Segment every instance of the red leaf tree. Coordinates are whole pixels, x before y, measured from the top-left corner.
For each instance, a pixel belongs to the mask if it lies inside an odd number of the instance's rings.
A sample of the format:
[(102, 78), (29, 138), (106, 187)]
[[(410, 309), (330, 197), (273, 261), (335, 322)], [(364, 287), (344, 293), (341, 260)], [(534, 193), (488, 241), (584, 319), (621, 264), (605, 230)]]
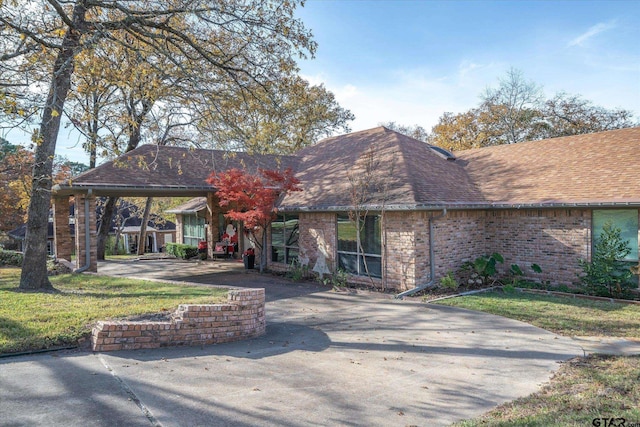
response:
[[(245, 229), (249, 231), (251, 239), (260, 250), (260, 272), (264, 271), (267, 261), (267, 229), (276, 216), (277, 210), (275, 206), (278, 200), (289, 192), (294, 191), (301, 191), (298, 179), (294, 177), (293, 171), (289, 168), (282, 172), (274, 170), (259, 169), (256, 175), (247, 173), (236, 168), (220, 173), (212, 172), (207, 181), (211, 185), (216, 188), (220, 206), (229, 208), (225, 216), (229, 219), (243, 222)], [(256, 238), (257, 231), (261, 231), (261, 242)]]

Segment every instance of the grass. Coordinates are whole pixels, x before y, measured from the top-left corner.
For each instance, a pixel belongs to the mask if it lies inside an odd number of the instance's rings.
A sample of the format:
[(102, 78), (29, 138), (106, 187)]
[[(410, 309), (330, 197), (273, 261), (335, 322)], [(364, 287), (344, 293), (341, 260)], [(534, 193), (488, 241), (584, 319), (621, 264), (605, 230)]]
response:
[[(621, 418), (626, 419), (626, 425), (640, 424), (640, 356), (631, 357), (593, 355), (586, 357), (578, 357), (563, 363), (550, 382), (537, 393), (500, 406), (478, 418), (463, 421), (455, 425), (462, 426), (548, 426), (623, 425)], [(492, 292), (439, 301), (440, 304), (486, 312), (522, 321), (567, 336), (607, 336), (640, 339), (640, 306), (524, 293), (505, 293)], [(616, 418), (614, 425), (602, 419)]]
[(0, 354), (48, 348), (67, 345), (74, 345), (89, 334), (92, 325), (99, 320), (122, 318), (136, 315), (156, 313), (163, 311), (174, 311), (180, 303), (214, 303), (226, 301), (227, 289), (198, 286), (183, 286), (166, 284), (155, 282), (86, 275), (63, 275), (51, 277), (51, 282), (59, 292), (55, 293), (46, 293), (24, 292), (18, 290), (20, 270), (16, 268), (0, 268)]
[(510, 293), (488, 292), (469, 296), (440, 300), (438, 304), (453, 306), (490, 313), (522, 321), (565, 336), (607, 336), (640, 339), (640, 305), (614, 303), (607, 301), (596, 301), (577, 298), (560, 297), (514, 292)]
[[(467, 427), (478, 426), (519, 426), (536, 427), (557, 426), (628, 425), (640, 423), (640, 388), (638, 384), (640, 377), (640, 357), (621, 357), (593, 355), (585, 358), (575, 358), (565, 363), (549, 384), (539, 392), (503, 405), (475, 419), (463, 421), (455, 425)], [(603, 418), (618, 418), (615, 424), (604, 423)], [(624, 418), (627, 423), (622, 424), (620, 418)], [(600, 419), (599, 425), (594, 419)]]

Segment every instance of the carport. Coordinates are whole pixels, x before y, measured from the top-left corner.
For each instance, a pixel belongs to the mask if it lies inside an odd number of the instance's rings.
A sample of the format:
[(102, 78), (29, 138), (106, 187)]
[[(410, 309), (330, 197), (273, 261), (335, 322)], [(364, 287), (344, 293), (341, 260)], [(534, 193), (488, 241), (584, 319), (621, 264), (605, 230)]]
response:
[[(145, 145), (84, 173), (65, 183), (55, 185), (52, 190), (54, 237), (55, 254), (57, 258), (70, 260), (75, 245), (76, 270), (97, 272), (97, 232), (96, 199), (100, 197), (207, 197), (206, 227), (209, 256), (212, 257), (220, 213), (224, 213), (215, 195), (215, 189), (205, 181), (213, 171), (219, 172), (234, 168), (255, 172), (259, 168), (276, 169), (289, 166), (293, 161), (293, 157), (264, 155), (256, 156), (245, 153), (232, 153), (221, 151), (150, 145)], [(76, 201), (75, 217), (70, 216), (71, 197)], [(69, 224), (75, 226), (75, 241), (71, 236)]]

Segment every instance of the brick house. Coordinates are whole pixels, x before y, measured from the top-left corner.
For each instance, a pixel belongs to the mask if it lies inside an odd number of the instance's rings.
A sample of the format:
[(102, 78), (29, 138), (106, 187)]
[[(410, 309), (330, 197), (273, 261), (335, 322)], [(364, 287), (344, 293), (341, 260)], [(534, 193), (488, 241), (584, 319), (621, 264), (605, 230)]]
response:
[[(614, 221), (633, 249), (628, 261), (638, 261), (638, 223), (640, 200), (640, 128), (634, 128), (469, 150), (453, 154), (382, 127), (329, 138), (290, 156), (250, 156), (245, 153), (226, 153), (210, 150), (191, 150), (174, 147), (143, 146), (119, 158), (117, 166), (109, 162), (74, 179), (71, 185), (55, 187), (55, 199), (61, 203), (69, 195), (94, 197), (98, 195), (184, 195), (206, 197), (207, 241), (216, 242), (222, 214), (213, 189), (204, 182), (210, 171), (239, 167), (249, 170), (293, 167), (304, 191), (289, 194), (279, 204), (278, 217), (270, 229), (268, 256), (271, 268), (284, 268), (294, 260), (304, 262), (317, 272), (331, 272), (339, 268), (350, 272), (352, 280), (361, 280), (399, 291), (415, 289), (459, 268), (464, 262), (495, 251), (503, 254), (507, 266), (515, 262), (531, 275), (527, 267), (535, 262), (544, 271), (534, 277), (556, 283), (573, 283), (580, 272), (578, 259), (590, 259), (594, 239), (605, 221)], [(153, 164), (152, 168), (140, 166), (145, 160)], [(358, 218), (361, 231), (357, 233), (354, 218)]]

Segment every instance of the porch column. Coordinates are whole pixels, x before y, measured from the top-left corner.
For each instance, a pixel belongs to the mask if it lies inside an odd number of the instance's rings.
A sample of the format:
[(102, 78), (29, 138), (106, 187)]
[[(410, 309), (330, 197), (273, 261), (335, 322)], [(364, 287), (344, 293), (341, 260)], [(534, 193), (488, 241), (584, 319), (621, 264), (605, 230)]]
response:
[(70, 217), (70, 206), (69, 197), (53, 197), (53, 225), (54, 253), (56, 258), (71, 261), (73, 241), (72, 240), (69, 221)]
[[(94, 195), (81, 194), (75, 196), (76, 203), (75, 206), (75, 235), (76, 257), (76, 267), (81, 268), (86, 267), (87, 262), (86, 255), (87, 253), (86, 232), (87, 227), (89, 231), (89, 262), (87, 271), (97, 272), (97, 243), (96, 228), (97, 224), (96, 219), (96, 200)], [(87, 208), (85, 201), (89, 204)], [(87, 211), (88, 215), (84, 212)]]

